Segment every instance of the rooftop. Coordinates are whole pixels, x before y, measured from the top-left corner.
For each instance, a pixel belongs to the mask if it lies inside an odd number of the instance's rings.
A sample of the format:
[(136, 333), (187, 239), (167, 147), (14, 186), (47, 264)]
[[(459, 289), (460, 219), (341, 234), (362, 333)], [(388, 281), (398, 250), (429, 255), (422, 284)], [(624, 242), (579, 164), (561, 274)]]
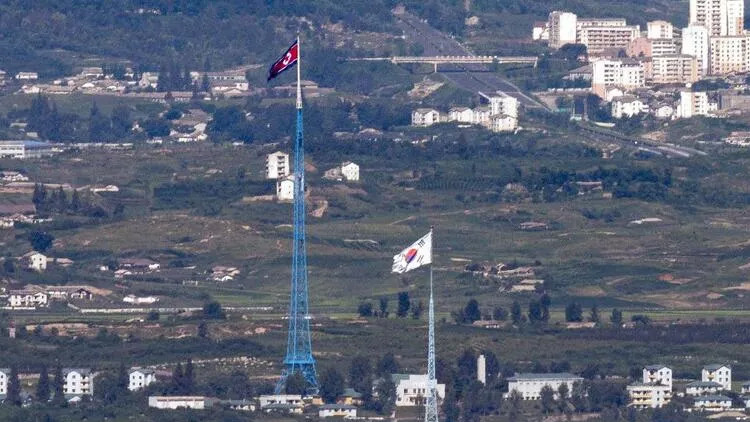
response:
[(513, 377), (507, 379), (510, 380), (536, 380), (559, 379), (583, 379), (576, 375), (569, 373), (521, 373), (516, 375)]
[(652, 365), (649, 365), (644, 368), (647, 370), (655, 370), (657, 371), (664, 368), (669, 369), (666, 365), (660, 364), (656, 364)]
[(710, 381), (705, 382), (703, 381), (696, 381), (688, 384), (687, 383), (687, 387), (715, 387), (719, 388), (723, 386), (722, 385), (716, 382)]
[(694, 399), (694, 401), (731, 401), (732, 399), (726, 396), (722, 395), (707, 395), (703, 396), (699, 396)]
[(729, 365), (719, 364), (710, 364), (705, 366), (702, 368), (710, 371), (714, 371), (722, 368), (726, 368), (730, 369), (731, 368)]
[(324, 410), (337, 410), (342, 409), (347, 410), (356, 409), (356, 407), (352, 405), (340, 404), (325, 404), (320, 406), (319, 405), (319, 409)]

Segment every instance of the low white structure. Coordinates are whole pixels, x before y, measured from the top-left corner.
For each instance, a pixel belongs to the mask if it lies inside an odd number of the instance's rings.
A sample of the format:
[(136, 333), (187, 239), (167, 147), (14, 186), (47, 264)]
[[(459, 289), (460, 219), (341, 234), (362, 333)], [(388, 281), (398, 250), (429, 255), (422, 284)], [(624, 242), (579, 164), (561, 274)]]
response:
[(664, 365), (657, 364), (646, 366), (643, 370), (643, 384), (658, 384), (669, 387), (670, 391), (672, 388), (672, 370)]
[[(408, 406), (414, 406), (423, 405), (426, 399), (428, 392), (427, 388), (428, 384), (428, 375), (424, 374), (392, 374), (393, 381), (396, 386), (396, 401), (395, 403), (397, 407)], [(445, 397), (445, 384), (436, 384), (436, 393), (439, 402)]]
[(48, 296), (45, 292), (34, 289), (24, 289), (22, 290), (12, 290), (8, 292), (8, 303), (11, 308), (33, 308), (47, 306), (48, 304)]
[(473, 119), (473, 113), (472, 109), (465, 107), (454, 107), (449, 110), (448, 117), (448, 121), (452, 122), (467, 123), (472, 123)]
[(485, 385), (486, 385), (486, 359), (484, 355), (480, 354), (477, 359), (477, 380), (481, 383)]
[(706, 92), (694, 92), (682, 91), (680, 94), (680, 99), (677, 111), (677, 117), (682, 118), (690, 118), (694, 116), (708, 116), (710, 111), (710, 106)]
[(727, 391), (731, 390), (732, 377), (731, 372), (731, 366), (720, 364), (711, 364), (702, 368), (701, 376), (702, 382), (715, 382), (720, 384), (722, 389)]
[(0, 157), (7, 158), (16, 158), (20, 159), (39, 158), (52, 155), (53, 153), (51, 145), (45, 142), (31, 141), (22, 141), (0, 141)]
[(17, 80), (37, 80), (38, 78), (38, 73), (36, 72), (18, 72), (15, 76), (16, 81)]
[(732, 404), (732, 399), (728, 397), (721, 395), (706, 395), (694, 398), (694, 409), (699, 410), (714, 412), (722, 411), (730, 409)]
[(140, 297), (132, 295), (128, 295), (123, 298), (123, 302), (134, 304), (152, 304), (158, 302), (160, 299), (154, 296), (150, 296)]
[(0, 400), (6, 399), (7, 393), (8, 379), (10, 374), (10, 370), (7, 368), (0, 368)]
[(319, 407), (318, 414), (319, 418), (336, 417), (342, 417), (345, 419), (352, 419), (357, 417), (357, 409), (355, 406), (344, 404), (326, 404)]
[(709, 381), (695, 381), (697, 382), (692, 382), (686, 385), (686, 389), (685, 394), (691, 396), (699, 396), (706, 395), (715, 394), (722, 390), (723, 390), (723, 386), (717, 382)]
[(275, 394), (271, 395), (260, 395), (259, 400), (260, 409), (263, 410), (269, 407), (269, 406), (281, 404), (282, 405), (296, 405), (303, 406), (304, 404), (303, 400), (301, 395), (297, 394)]
[(750, 394), (750, 382), (746, 382), (742, 384), (741, 390), (742, 394)]
[(89, 368), (67, 368), (63, 370), (64, 380), (63, 391), (66, 397), (93, 395), (94, 389), (94, 375)]
[(214, 399), (203, 396), (149, 396), (148, 403), (149, 407), (160, 409), (167, 409), (171, 410), (178, 409), (204, 409), (211, 408), (216, 400)]
[(292, 201), (294, 198), (294, 176), (290, 175), (283, 178), (277, 181), (276, 186), (276, 196), (278, 201)]
[(625, 118), (629, 118), (649, 111), (649, 106), (639, 99), (633, 96), (626, 95), (626, 96), (617, 97), (612, 102), (612, 117), (618, 119)]
[(491, 131), (498, 132), (511, 132), (517, 129), (518, 125), (518, 120), (513, 117), (508, 115), (500, 114), (491, 117), (489, 127)]
[(278, 151), (267, 155), (265, 167), (266, 173), (266, 179), (272, 179), (276, 180), (287, 176), (291, 174), (289, 163), (289, 155), (280, 151)]
[(519, 103), (517, 99), (508, 95), (504, 95), (500, 96), (489, 97), (490, 109), (492, 115), (505, 115), (513, 117), (517, 119), (518, 117), (518, 109)]
[(360, 167), (355, 163), (348, 161), (341, 164), (341, 171), (342, 175), (346, 181), (359, 181), (360, 177)]
[(46, 270), (47, 266), (47, 257), (41, 253), (35, 252), (28, 256), (28, 268), (38, 272), (42, 272)]
[(132, 368), (129, 372), (129, 384), (128, 389), (131, 391), (137, 391), (142, 389), (146, 387), (156, 380), (155, 371), (150, 369), (138, 368)]
[(626, 386), (629, 400), (629, 406), (640, 409), (651, 408), (661, 408), (670, 402), (672, 397), (672, 391), (670, 386), (654, 383), (637, 383)]
[(541, 396), (541, 391), (545, 386), (549, 386), (557, 394), (559, 387), (563, 384), (567, 385), (568, 391), (572, 391), (574, 382), (583, 382), (583, 378), (569, 373), (522, 373), (508, 379), (508, 392), (505, 397), (509, 397), (516, 390), (524, 400), (538, 400)]
[(428, 108), (418, 108), (412, 112), (412, 125), (418, 127), (427, 127), (440, 122), (440, 114), (437, 110)]

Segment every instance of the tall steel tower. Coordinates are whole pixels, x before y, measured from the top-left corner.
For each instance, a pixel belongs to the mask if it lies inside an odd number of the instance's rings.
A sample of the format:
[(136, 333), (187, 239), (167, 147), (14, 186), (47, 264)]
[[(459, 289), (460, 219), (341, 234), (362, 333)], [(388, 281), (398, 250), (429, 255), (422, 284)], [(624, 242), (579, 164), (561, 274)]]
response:
[(308, 391), (317, 393), (318, 385), (315, 361), (312, 355), (310, 332), (310, 317), (308, 311), (308, 293), (307, 262), (305, 232), (304, 144), (303, 131), (303, 118), (301, 88), (300, 82), (301, 76), (301, 49), (297, 39), (297, 90), (296, 113), (296, 133), (294, 149), (294, 184), (293, 215), (294, 219), (293, 238), (293, 253), (289, 315), (288, 338), (287, 349), (281, 378), (276, 386), (276, 393), (283, 393), (288, 378), (296, 372), (300, 372), (308, 383)]
[[(425, 409), (425, 422), (438, 422), (437, 392), (436, 389), (437, 384), (435, 366), (435, 337), (434, 330), (435, 326), (434, 315), (433, 284), (433, 264), (430, 262), (430, 292), (428, 316), (429, 317), (428, 336), (428, 391)], [(431, 237), (431, 242), (434, 242), (432, 227), (430, 231)]]

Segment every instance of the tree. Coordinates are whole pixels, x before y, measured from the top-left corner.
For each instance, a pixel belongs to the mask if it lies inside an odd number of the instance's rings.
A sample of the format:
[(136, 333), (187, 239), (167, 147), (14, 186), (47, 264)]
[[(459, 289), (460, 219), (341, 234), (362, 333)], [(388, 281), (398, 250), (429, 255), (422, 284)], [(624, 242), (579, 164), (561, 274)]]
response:
[(415, 319), (420, 319), (424, 311), (424, 303), (420, 300), (416, 305), (412, 306), (412, 318)]
[(555, 407), (554, 391), (549, 385), (545, 385), (540, 392), (540, 399), (543, 412), (546, 414), (553, 412)]
[(623, 316), (622, 311), (616, 308), (614, 308), (611, 313), (610, 320), (612, 324), (618, 327), (622, 326), (623, 320)]
[(98, 142), (111, 139), (110, 132), (111, 134), (111, 120), (101, 113), (95, 101), (93, 103), (90, 111), (89, 122), (89, 140)]
[(47, 194), (46, 188), (44, 184), (35, 183), (34, 188), (34, 192), (33, 190), (32, 200), (38, 212), (43, 211), (46, 204)]
[(197, 336), (201, 338), (207, 338), (208, 336), (208, 329), (207, 325), (205, 321), (203, 321), (198, 325)]
[(549, 308), (551, 304), (551, 299), (549, 295), (545, 293), (545, 294), (542, 295), (540, 299), (540, 303), (542, 308), (542, 321), (546, 323), (550, 320), (550, 315)]
[(396, 386), (391, 377), (386, 377), (377, 383), (376, 389), (377, 395), (377, 400), (375, 404), (375, 410), (381, 414), (390, 415), (393, 409), (396, 397)]
[(371, 317), (373, 314), (373, 308), (372, 303), (368, 302), (361, 302), (358, 307), (358, 314), (362, 317)]
[(344, 391), (344, 378), (335, 368), (329, 367), (322, 373), (319, 381), (320, 385), (320, 390), (319, 392), (321, 396), (326, 403), (333, 403)]
[(286, 394), (304, 394), (307, 389), (307, 381), (301, 371), (295, 371), (287, 377), (285, 385), (285, 390)]
[(118, 393), (122, 394), (126, 394), (129, 390), (128, 391), (129, 381), (129, 374), (124, 362), (120, 362), (118, 369), (116, 381), (116, 386)]
[(184, 373), (182, 363), (178, 362), (173, 371), (172, 376), (171, 385), (173, 390), (175, 394), (184, 394), (183, 389), (184, 391)]
[(70, 206), (70, 210), (74, 213), (78, 213), (81, 210), (82, 206), (80, 197), (77, 189), (74, 189), (72, 194)]
[(565, 312), (566, 322), (581, 322), (583, 319), (583, 312), (580, 304), (574, 302), (570, 302), (566, 307)]
[(380, 317), (383, 318), (387, 318), (388, 314), (387, 310), (388, 308), (388, 298), (386, 297), (381, 297), (379, 300)]
[(481, 319), (481, 312), (479, 308), (478, 300), (471, 298), (467, 303), (465, 307), (463, 312), (467, 322), (472, 323)]
[(528, 319), (530, 323), (544, 322), (543, 316), (544, 314), (541, 302), (534, 300), (529, 303), (528, 308)]
[(503, 321), (507, 320), (508, 314), (507, 310), (501, 306), (496, 306), (493, 310), (493, 318), (494, 320)]
[(3, 262), (3, 271), (8, 274), (11, 274), (15, 272), (15, 266), (14, 262), (10, 259), (5, 259)]
[(508, 402), (510, 407), (508, 412), (511, 420), (518, 420), (522, 407), (522, 402), (523, 398), (521, 394), (518, 390), (514, 389), (510, 393)]
[(591, 309), (589, 318), (591, 322), (598, 323), (600, 322), (600, 317), (598, 308), (596, 304), (594, 304)]
[(203, 312), (203, 317), (207, 319), (226, 319), (226, 315), (221, 306), (221, 304), (215, 301), (212, 301), (204, 304), (202, 312)]
[(67, 196), (61, 185), (58, 190), (57, 194), (55, 198), (55, 208), (57, 212), (61, 213), (65, 213), (68, 207)]
[(55, 369), (55, 377), (53, 383), (53, 391), (54, 395), (52, 401), (53, 404), (59, 406), (64, 405), (66, 402), (64, 395), (64, 376), (62, 368), (60, 365), (57, 365)]
[(498, 375), (500, 371), (500, 363), (497, 357), (493, 352), (489, 350), (485, 350), (483, 353), (485, 357), (485, 370), (486, 376), (488, 380), (494, 380)]
[(37, 231), (33, 231), (28, 234), (28, 239), (33, 249), (39, 252), (45, 252), (51, 248), (54, 240), (54, 238), (52, 235), (45, 232)]
[(184, 394), (193, 394), (195, 387), (195, 383), (194, 366), (191, 358), (188, 358), (186, 363), (184, 375), (183, 388)]
[(567, 383), (561, 383), (558, 389), (558, 407), (561, 412), (565, 411), (567, 407), (567, 402), (569, 394), (569, 389)]
[(523, 316), (522, 314), (521, 307), (518, 301), (514, 301), (511, 307), (511, 318), (514, 325), (519, 325), (523, 322), (522, 320)]
[(21, 395), (21, 386), (16, 366), (12, 365), (10, 369), (10, 373), (8, 377), (7, 384), (7, 392), (6, 401), (11, 404), (15, 406), (21, 406), (22, 402)]
[(209, 93), (210, 91), (210, 82), (206, 73), (204, 73), (202, 77), (201, 86), (201, 90), (204, 92)]
[(50, 396), (50, 383), (48, 371), (47, 366), (43, 365), (40, 370), (39, 380), (37, 384), (36, 393), (36, 398), (38, 402), (45, 403), (49, 402)]
[(111, 119), (112, 135), (115, 139), (126, 138), (130, 133), (133, 122), (131, 116), (129, 107), (122, 105), (118, 105), (112, 109)]
[(392, 352), (388, 352), (379, 360), (376, 366), (376, 372), (377, 376), (382, 377), (386, 377), (392, 374), (399, 373), (400, 367), (397, 360)]
[(372, 384), (372, 369), (371, 364), (368, 358), (364, 356), (355, 356), (350, 365), (348, 377), (349, 385), (356, 390), (360, 392), (363, 392), (370, 388)]
[(403, 318), (407, 316), (410, 308), (411, 307), (411, 303), (408, 292), (403, 291), (398, 294), (397, 316)]
[(473, 349), (465, 349), (464, 350), (457, 360), (458, 378), (468, 383), (476, 379), (477, 369), (477, 356)]

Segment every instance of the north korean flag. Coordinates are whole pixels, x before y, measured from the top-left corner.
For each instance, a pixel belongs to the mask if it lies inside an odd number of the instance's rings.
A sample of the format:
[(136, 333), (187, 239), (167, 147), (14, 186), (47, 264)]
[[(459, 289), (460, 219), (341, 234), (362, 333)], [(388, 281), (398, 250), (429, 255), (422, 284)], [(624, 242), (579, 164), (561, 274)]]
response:
[(287, 50), (277, 61), (272, 64), (269, 70), (268, 81), (274, 78), (297, 63), (299, 50), (298, 47), (298, 41), (295, 41)]

